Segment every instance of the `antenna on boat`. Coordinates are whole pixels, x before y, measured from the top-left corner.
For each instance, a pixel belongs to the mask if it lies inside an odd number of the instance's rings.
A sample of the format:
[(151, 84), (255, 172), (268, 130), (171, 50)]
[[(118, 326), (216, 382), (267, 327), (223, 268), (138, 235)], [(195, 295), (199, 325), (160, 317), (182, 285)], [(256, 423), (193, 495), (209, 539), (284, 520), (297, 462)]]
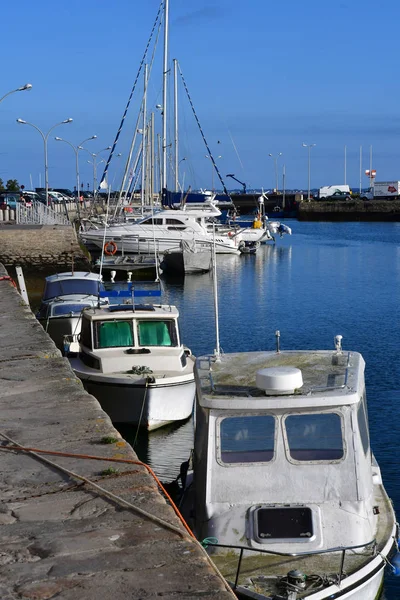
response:
[(280, 353), (280, 331), (278, 330), (277, 329), (275, 333), (276, 341), (276, 352), (279, 353)]
[(342, 335), (336, 335), (334, 339), (334, 341), (337, 355), (338, 354), (342, 354), (342, 344), (341, 344), (343, 337)]
[(215, 223), (213, 223), (213, 249), (212, 254), (213, 276), (213, 281), (214, 303), (215, 317), (216, 339), (216, 347), (214, 351), (215, 358), (216, 362), (220, 362), (221, 358), (221, 353), (219, 335), (219, 326), (218, 303), (218, 289), (217, 280), (216, 257), (215, 230)]

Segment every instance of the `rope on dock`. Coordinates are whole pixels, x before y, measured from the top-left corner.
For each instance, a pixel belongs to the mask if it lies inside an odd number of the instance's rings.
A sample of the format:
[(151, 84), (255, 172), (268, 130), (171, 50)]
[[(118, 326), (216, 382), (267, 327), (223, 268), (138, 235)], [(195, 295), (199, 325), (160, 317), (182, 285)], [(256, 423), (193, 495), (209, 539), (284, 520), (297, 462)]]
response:
[[(201, 551), (209, 564), (217, 575), (221, 580), (227, 592), (230, 593), (232, 598), (237, 600), (237, 597), (224, 577), (218, 568), (207, 553), (206, 550), (196, 538), (184, 519), (174, 502), (151, 467), (145, 463), (131, 459), (125, 459), (113, 458), (46, 450), (35, 448), (24, 447), (0, 431), (0, 436), (13, 445), (11, 446), (4, 446), (0, 445), (0, 450), (5, 450), (25, 452), (33, 456), (55, 468), (60, 470), (70, 476), (78, 479), (98, 490), (111, 499), (151, 520), (164, 527), (176, 533), (185, 540), (193, 542)], [(87, 478), (67, 469), (48, 459), (40, 454), (53, 455), (63, 457), (104, 461), (138, 465), (146, 468), (148, 472), (154, 479), (162, 492), (168, 500), (185, 529), (185, 532), (166, 521), (138, 507), (100, 486)]]

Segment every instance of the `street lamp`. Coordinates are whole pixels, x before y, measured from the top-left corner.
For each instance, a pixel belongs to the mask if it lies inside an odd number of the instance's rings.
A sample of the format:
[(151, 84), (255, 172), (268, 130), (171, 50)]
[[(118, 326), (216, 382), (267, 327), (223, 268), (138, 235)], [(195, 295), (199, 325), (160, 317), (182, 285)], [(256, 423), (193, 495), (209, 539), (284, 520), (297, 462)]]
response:
[[(107, 147), (102, 149), (95, 153), (91, 153), (88, 149), (84, 148), (83, 148), (81, 144), (79, 148), (80, 149), (84, 150), (89, 153), (92, 158), (92, 161), (87, 161), (93, 164), (93, 196), (95, 197), (97, 185), (97, 166), (103, 161), (98, 161), (96, 164), (96, 157), (102, 152), (110, 150), (113, 147), (109, 146)], [(121, 157), (121, 154), (116, 155)]]
[(45, 172), (45, 190), (46, 206), (48, 206), (48, 164), (47, 145), (48, 137), (51, 131), (56, 127), (62, 124), (67, 124), (73, 121), (73, 119), (69, 118), (58, 123), (51, 127), (49, 131), (45, 134), (35, 125), (24, 120), (19, 118), (15, 121), (20, 124), (26, 124), (31, 126), (39, 132), (42, 137), (44, 144), (44, 150)]
[[(208, 155), (205, 155), (205, 157), (211, 161), (212, 173), (212, 191), (214, 191), (214, 171), (215, 165), (214, 161), (212, 157)], [(222, 155), (218, 155), (215, 160), (223, 158), (222, 157)]]
[(27, 83), (27, 84), (14, 90), (10, 91), (0, 98), (0, 102), (2, 102), (4, 99), (5, 98), (11, 94), (15, 93), (15, 92), (28, 90), (32, 88), (32, 84)]
[(76, 146), (64, 139), (59, 137), (55, 137), (55, 141), (60, 141), (66, 143), (74, 150), (76, 159), (76, 171), (77, 193), (77, 201), (76, 199), (78, 214), (79, 218), (79, 192), (80, 188), (79, 165), (79, 150), (82, 149), (82, 144), (93, 139), (97, 139), (97, 135), (94, 135), (88, 138), (87, 138), (80, 143)]
[(310, 190), (311, 165), (311, 148), (316, 146), (316, 144), (308, 144), (302, 143), (302, 146), (308, 148), (308, 201), (312, 200), (311, 199)]
[(275, 175), (276, 183), (275, 190), (277, 194), (279, 185), (278, 180), (278, 163), (277, 165), (278, 159), (281, 155), (282, 157), (282, 152), (278, 153), (276, 157), (269, 153), (269, 157), (273, 158), (274, 162), (275, 170)]

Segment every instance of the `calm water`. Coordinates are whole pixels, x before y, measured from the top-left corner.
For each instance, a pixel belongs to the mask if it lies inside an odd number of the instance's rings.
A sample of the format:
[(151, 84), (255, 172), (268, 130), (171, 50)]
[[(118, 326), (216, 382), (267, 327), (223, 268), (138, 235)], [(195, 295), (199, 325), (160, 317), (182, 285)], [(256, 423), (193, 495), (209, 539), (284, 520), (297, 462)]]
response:
[[(275, 330), (281, 330), (281, 349), (334, 349), (334, 335), (343, 334), (343, 349), (361, 351), (366, 361), (366, 378), (372, 446), (381, 468), (386, 488), (400, 516), (400, 464), (395, 457), (400, 431), (399, 407), (400, 403), (400, 359), (399, 352), (400, 330), (400, 223), (303, 223), (291, 221), (293, 236), (279, 239), (275, 245), (261, 247), (256, 255), (217, 256), (220, 317), (220, 343), (224, 352), (275, 349)], [(182, 339), (195, 355), (212, 352), (215, 347), (215, 325), (211, 274), (205, 274), (178, 280), (165, 279), (165, 301), (176, 305), (180, 309)], [(181, 462), (186, 459), (192, 446), (193, 426), (188, 422), (179, 427), (166, 428), (149, 436), (140, 436), (136, 449), (141, 459), (148, 462), (164, 481), (170, 481), (178, 475)], [(400, 596), (400, 578), (387, 577), (384, 600), (398, 600)], [(121, 430), (133, 442), (135, 431)]]

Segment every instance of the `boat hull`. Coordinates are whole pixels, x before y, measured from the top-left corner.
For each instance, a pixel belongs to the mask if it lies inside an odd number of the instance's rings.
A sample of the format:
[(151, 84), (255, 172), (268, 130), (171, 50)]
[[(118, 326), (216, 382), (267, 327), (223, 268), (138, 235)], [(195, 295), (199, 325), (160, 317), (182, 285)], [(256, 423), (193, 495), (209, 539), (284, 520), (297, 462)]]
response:
[(109, 416), (112, 421), (118, 423), (128, 423), (143, 427), (150, 431), (157, 429), (173, 422), (185, 420), (191, 416), (193, 408), (195, 393), (195, 383), (193, 377), (181, 377), (174, 382), (163, 383), (162, 380), (157, 380), (153, 383), (147, 383), (144, 378), (132, 383), (121, 383), (110, 381), (108, 377), (86, 378), (81, 373), (76, 373), (81, 379), (86, 390), (98, 400), (102, 408)]
[(70, 336), (77, 336), (81, 330), (81, 321), (82, 323), (81, 315), (76, 315), (74, 316), (56, 317), (52, 317), (48, 319), (39, 319), (39, 321), (46, 332), (54, 342), (58, 349), (63, 351), (64, 345), (64, 336), (72, 337)]

